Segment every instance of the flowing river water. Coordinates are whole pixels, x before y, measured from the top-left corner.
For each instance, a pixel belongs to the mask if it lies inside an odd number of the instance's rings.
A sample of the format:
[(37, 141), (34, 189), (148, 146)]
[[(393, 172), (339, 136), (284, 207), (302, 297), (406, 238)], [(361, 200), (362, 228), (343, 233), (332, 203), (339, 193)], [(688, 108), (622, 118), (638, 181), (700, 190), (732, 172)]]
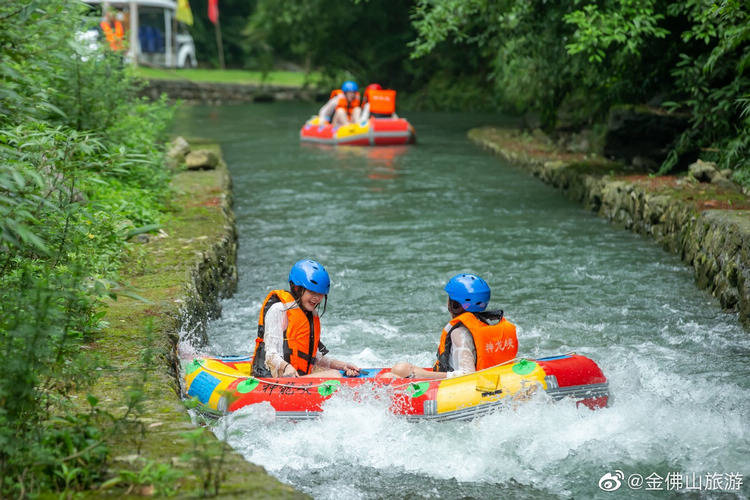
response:
[[(321, 419), (295, 423), (275, 420), (268, 406), (249, 407), (218, 422), (216, 430), (249, 460), (315, 498), (423, 498), (672, 497), (678, 489), (692, 497), (747, 496), (750, 467), (749, 412), (750, 338), (734, 315), (722, 312), (716, 300), (694, 286), (691, 269), (652, 241), (613, 226), (528, 174), (475, 147), (465, 137), (470, 127), (503, 122), (490, 114), (409, 113), (420, 140), (416, 146), (383, 148), (335, 148), (300, 145), (297, 134), (304, 119), (316, 110), (309, 104), (279, 103), (216, 107), (182, 107), (174, 132), (219, 140), (232, 175), (239, 237), (239, 291), (223, 303), (223, 318), (210, 323), (208, 354), (237, 354), (252, 351), (260, 304), (270, 289), (285, 287), (289, 268), (299, 258), (312, 257), (325, 265), (333, 280), (321, 337), (333, 356), (367, 367), (388, 366), (401, 359), (428, 367), (433, 361), (440, 331), (449, 318), (443, 286), (455, 273), (466, 271), (482, 275), (492, 288), (491, 308), (501, 308), (518, 327), (519, 355), (533, 357), (576, 351), (597, 361), (607, 376), (615, 399), (612, 407), (594, 412), (565, 401), (552, 403), (541, 397), (519, 407), (466, 422), (408, 422), (389, 414), (383, 402), (354, 403), (345, 396), (331, 398)], [(599, 480), (607, 473), (623, 481), (615, 493), (601, 490)]]

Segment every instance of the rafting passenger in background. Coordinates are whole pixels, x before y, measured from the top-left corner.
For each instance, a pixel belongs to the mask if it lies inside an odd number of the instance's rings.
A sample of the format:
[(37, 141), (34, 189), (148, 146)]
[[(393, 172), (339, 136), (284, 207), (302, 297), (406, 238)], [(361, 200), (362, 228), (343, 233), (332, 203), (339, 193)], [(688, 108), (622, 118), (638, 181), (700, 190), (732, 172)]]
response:
[(395, 110), (396, 94), (396, 90), (383, 89), (381, 85), (377, 83), (371, 83), (365, 89), (363, 96), (363, 103), (359, 121), (364, 124), (368, 121), (370, 117), (379, 118), (399, 118)]
[(503, 317), (503, 311), (486, 311), (491, 294), (490, 286), (479, 276), (472, 274), (458, 274), (451, 279), (444, 288), (448, 295), (448, 309), (452, 317), (442, 331), (435, 364), (431, 370), (420, 368), (406, 362), (398, 362), (385, 377), (439, 379), (456, 377), (494, 366), (512, 360), (516, 357), (518, 346), (515, 325)]
[(360, 105), (360, 96), (356, 82), (349, 80), (343, 83), (340, 89), (336, 89), (332, 91), (328, 102), (321, 107), (318, 115), (321, 122), (330, 123), (335, 127), (339, 127), (346, 124), (359, 122), (361, 110)]
[(261, 308), (253, 362), (252, 374), (256, 377), (341, 377), (339, 370), (343, 370), (347, 376), (357, 376), (360, 370), (356, 365), (326, 357), (328, 351), (320, 341), (320, 323), (318, 309), (320, 303), (324, 300), (324, 313), (327, 303), (327, 298), (330, 288), (330, 278), (324, 267), (314, 260), (304, 259), (294, 264), (290, 271), (288, 279), (290, 290), (273, 290), (266, 297)]

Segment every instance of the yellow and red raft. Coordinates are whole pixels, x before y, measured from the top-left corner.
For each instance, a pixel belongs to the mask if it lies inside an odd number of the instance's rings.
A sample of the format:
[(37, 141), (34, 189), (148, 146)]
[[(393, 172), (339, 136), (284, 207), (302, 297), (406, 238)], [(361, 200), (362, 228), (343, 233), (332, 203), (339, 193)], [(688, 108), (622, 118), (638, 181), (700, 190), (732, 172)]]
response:
[(329, 123), (320, 120), (318, 116), (314, 116), (304, 124), (300, 131), (300, 140), (320, 144), (366, 146), (398, 145), (415, 143), (416, 137), (413, 126), (404, 118), (370, 118), (367, 122), (349, 124), (339, 127), (335, 127)]
[(269, 403), (280, 417), (298, 419), (318, 416), (323, 410), (324, 402), (345, 386), (361, 392), (375, 388), (387, 388), (391, 412), (415, 419), (453, 420), (468, 419), (488, 413), (510, 402), (517, 402), (528, 398), (538, 391), (543, 391), (554, 400), (570, 398), (580, 405), (595, 409), (607, 406), (610, 400), (608, 381), (596, 363), (585, 356), (572, 353), (558, 356), (535, 359), (516, 359), (500, 365), (455, 378), (436, 380), (404, 379), (386, 379), (379, 377), (390, 370), (386, 368), (363, 369), (359, 377), (318, 378), (256, 378), (250, 375), (252, 360), (247, 357), (195, 358), (184, 366), (185, 393), (199, 402), (202, 410), (208, 413), (220, 415), (257, 403)]

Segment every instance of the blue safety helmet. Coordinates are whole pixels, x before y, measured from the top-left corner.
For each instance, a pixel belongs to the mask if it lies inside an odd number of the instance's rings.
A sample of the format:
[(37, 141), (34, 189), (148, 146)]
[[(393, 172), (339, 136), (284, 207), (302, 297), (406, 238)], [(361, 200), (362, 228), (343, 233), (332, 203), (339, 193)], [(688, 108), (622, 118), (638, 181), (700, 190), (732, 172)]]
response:
[(461, 304), (464, 310), (471, 312), (480, 312), (485, 310), (490, 299), (491, 293), (489, 285), (480, 277), (474, 274), (462, 273), (455, 276), (449, 280), (444, 289), (448, 293), (449, 298)]
[(344, 92), (357, 92), (358, 90), (358, 86), (356, 82), (349, 80), (347, 80), (342, 84), (341, 89)]
[(288, 281), (295, 285), (301, 286), (311, 291), (327, 295), (330, 289), (330, 278), (328, 273), (322, 265), (316, 261), (309, 259), (304, 259), (295, 263), (292, 267), (289, 274)]

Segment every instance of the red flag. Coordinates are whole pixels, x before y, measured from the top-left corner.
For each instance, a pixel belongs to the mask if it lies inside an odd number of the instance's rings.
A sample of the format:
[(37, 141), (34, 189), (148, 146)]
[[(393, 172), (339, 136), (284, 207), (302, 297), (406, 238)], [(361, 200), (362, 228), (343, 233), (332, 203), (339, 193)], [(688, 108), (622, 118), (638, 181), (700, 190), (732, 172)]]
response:
[(218, 4), (218, 0), (208, 0), (208, 16), (210, 20), (213, 24), (217, 24), (219, 16)]

